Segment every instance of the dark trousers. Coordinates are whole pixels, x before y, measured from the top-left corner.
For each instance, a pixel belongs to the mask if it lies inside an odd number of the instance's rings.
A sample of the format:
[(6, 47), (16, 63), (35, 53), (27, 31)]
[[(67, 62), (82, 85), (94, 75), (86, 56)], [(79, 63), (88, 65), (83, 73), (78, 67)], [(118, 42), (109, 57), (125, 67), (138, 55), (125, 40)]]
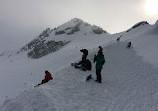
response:
[(86, 67), (86, 61), (81, 61), (77, 64), (79, 65), (83, 65), (81, 66)]
[[(79, 68), (85, 71), (86, 71), (86, 65), (85, 61), (80, 61), (75, 67), (75, 68)], [(81, 66), (78, 66), (79, 65)]]
[(97, 77), (96, 79), (100, 84), (102, 79), (101, 74), (101, 69), (96, 69), (96, 75)]
[(48, 83), (48, 80), (44, 80), (44, 78), (41, 83), (42, 84), (46, 83), (47, 81)]

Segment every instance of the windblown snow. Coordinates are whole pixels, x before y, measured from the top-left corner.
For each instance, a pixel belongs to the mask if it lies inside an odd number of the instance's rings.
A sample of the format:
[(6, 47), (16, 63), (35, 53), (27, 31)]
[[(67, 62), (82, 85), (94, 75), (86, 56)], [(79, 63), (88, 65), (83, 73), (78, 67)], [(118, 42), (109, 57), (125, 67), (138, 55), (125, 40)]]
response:
[[(72, 35), (63, 34), (55, 37), (52, 32), (49, 39), (54, 40), (71, 41), (59, 50), (38, 59), (32, 59), (27, 57), (25, 52), (18, 54), (14, 53), (11, 55), (6, 55), (0, 56), (0, 91), (0, 102), (1, 104), (0, 111), (158, 111), (158, 90), (157, 86), (158, 82), (158, 54), (157, 50), (158, 44), (158, 24), (156, 23), (155, 25), (143, 24), (127, 32), (123, 32), (112, 35), (107, 33), (97, 34), (89, 33), (90, 27), (82, 30)], [(103, 47), (103, 51), (105, 58), (105, 64), (102, 71), (102, 83), (100, 84), (94, 81), (95, 77), (95, 65), (93, 61), (94, 54), (97, 53), (99, 45)], [(83, 48), (89, 49), (89, 54), (87, 58), (92, 61), (92, 71), (82, 71), (71, 66), (71, 62), (77, 62), (81, 60), (82, 54), (79, 50)], [(35, 88), (33, 86), (39, 84), (44, 77), (44, 71), (47, 70), (52, 74), (53, 80), (47, 83)], [(68, 25), (74, 26), (71, 21), (62, 26), (62, 29), (66, 29)], [(86, 78), (90, 73), (94, 79), (86, 82)], [(126, 47), (128, 41), (132, 41), (132, 46), (129, 50)], [(120, 41), (116, 41), (116, 39), (121, 36)]]

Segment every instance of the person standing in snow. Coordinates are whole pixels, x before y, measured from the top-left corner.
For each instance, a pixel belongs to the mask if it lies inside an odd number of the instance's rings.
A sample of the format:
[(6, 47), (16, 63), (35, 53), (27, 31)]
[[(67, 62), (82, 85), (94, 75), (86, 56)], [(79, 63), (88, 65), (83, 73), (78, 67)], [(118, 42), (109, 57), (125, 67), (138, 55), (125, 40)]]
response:
[(95, 66), (96, 70), (96, 77), (97, 75), (96, 80), (97, 82), (101, 83), (102, 79), (101, 75), (101, 71), (105, 62), (105, 59), (102, 51), (103, 51), (102, 47), (100, 46), (99, 45), (99, 50), (97, 55), (94, 56), (94, 64), (96, 61), (96, 68)]
[(132, 41), (128, 42), (127, 46), (126, 47), (126, 48), (130, 48), (131, 46), (131, 42)]

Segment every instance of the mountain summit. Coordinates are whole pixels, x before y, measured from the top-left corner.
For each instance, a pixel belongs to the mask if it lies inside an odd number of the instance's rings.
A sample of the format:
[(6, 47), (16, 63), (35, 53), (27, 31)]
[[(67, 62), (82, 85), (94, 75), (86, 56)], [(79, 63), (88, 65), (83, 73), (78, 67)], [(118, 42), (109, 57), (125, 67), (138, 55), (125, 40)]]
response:
[(146, 25), (150, 25), (149, 24), (147, 21), (143, 21), (141, 22), (140, 22), (136, 24), (126, 31), (127, 32), (128, 32), (132, 30), (137, 28), (138, 27)]
[(22, 52), (27, 52), (28, 57), (36, 59), (46, 55), (52, 52), (54, 52), (58, 50), (70, 42), (70, 40), (62, 40), (64, 39), (59, 40), (55, 40), (56, 37), (60, 38), (61, 36), (67, 38), (73, 35), (74, 37), (78, 35), (83, 36), (90, 34), (101, 34), (108, 33), (101, 28), (97, 26), (93, 25), (93, 26), (87, 23), (80, 19), (76, 18), (73, 19), (67, 22), (62, 25), (61, 25), (56, 28), (52, 29), (48, 28), (45, 30), (36, 38), (29, 43), (27, 44), (18, 51), (17, 54), (21, 53)]
[(101, 28), (97, 26), (93, 25), (93, 26), (87, 23), (80, 19), (76, 18), (73, 19), (60, 26), (56, 28), (55, 35), (65, 34), (69, 35), (77, 33), (75, 32), (80, 32), (84, 34), (92, 33), (93, 34), (97, 34), (108, 33)]

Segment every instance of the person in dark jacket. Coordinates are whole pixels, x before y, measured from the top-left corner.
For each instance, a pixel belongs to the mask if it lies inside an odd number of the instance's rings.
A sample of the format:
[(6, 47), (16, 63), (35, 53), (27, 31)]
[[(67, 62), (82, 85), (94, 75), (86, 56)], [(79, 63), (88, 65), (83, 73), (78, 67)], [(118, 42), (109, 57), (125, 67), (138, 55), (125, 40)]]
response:
[(126, 47), (126, 48), (130, 48), (131, 46), (131, 42), (132, 41), (128, 42), (127, 46)]
[(84, 67), (86, 63), (86, 59), (88, 54), (88, 50), (86, 49), (82, 49), (79, 51), (83, 53), (82, 58), (82, 60), (80, 62)]
[(79, 51), (83, 53), (82, 58), (82, 60), (78, 63), (77, 64), (75, 67), (75, 68), (79, 68), (85, 71), (86, 71), (86, 65), (87, 61), (88, 51), (87, 49), (82, 49)]
[(96, 70), (96, 77), (97, 75), (96, 80), (97, 82), (101, 83), (102, 79), (101, 75), (101, 71), (105, 62), (105, 60), (102, 50), (103, 50), (101, 46), (99, 46), (99, 50), (97, 55), (94, 56), (94, 64), (96, 61), (96, 68), (95, 66)]

